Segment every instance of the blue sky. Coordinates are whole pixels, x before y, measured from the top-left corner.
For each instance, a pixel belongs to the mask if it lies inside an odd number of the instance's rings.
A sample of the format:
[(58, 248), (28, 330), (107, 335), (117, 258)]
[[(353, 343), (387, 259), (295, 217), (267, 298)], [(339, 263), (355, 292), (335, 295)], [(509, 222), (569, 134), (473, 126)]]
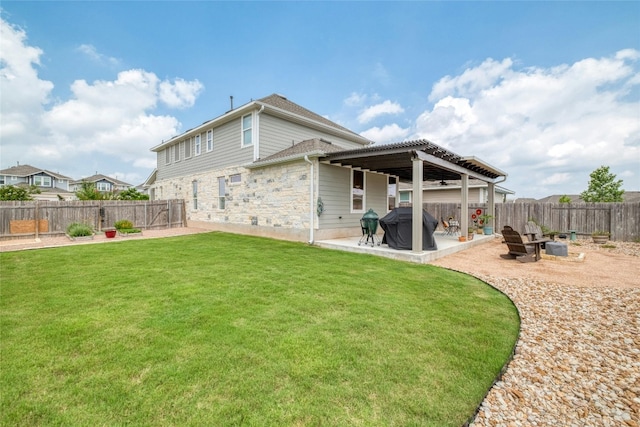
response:
[(576, 194), (587, 188), (590, 172), (602, 165), (610, 166), (628, 191), (640, 191), (640, 2), (212, 2), (55, 2), (4, 1), (1, 7), (0, 168), (26, 163), (79, 179), (98, 172), (138, 185), (152, 172), (156, 157), (148, 150), (160, 142), (227, 111), (231, 94), (236, 106), (276, 92), (381, 144), (424, 137), (463, 156), (475, 155), (510, 174), (504, 186), (516, 192), (516, 197), (542, 197), (553, 194)]

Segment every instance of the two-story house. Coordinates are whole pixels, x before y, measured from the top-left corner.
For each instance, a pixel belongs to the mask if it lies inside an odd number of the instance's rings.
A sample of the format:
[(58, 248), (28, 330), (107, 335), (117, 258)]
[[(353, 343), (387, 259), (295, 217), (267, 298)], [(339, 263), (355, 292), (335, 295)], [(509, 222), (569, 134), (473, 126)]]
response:
[(80, 180), (71, 181), (70, 186), (71, 190), (75, 192), (82, 189), (83, 182), (91, 183), (95, 185), (96, 190), (102, 193), (108, 193), (126, 190), (133, 187), (132, 185), (117, 179), (100, 174), (96, 174)]
[(73, 198), (73, 193), (70, 189), (71, 178), (57, 173), (28, 165), (21, 165), (17, 165), (6, 169), (0, 170), (0, 186), (6, 185), (21, 186), (26, 187), (35, 186), (40, 190), (40, 194), (33, 194), (34, 200), (48, 200), (52, 201), (64, 199), (67, 200)]
[[(468, 178), (482, 179), (493, 190), (493, 184), (504, 178), (506, 174), (474, 157), (461, 157), (425, 140), (375, 146), (367, 139), (276, 94), (263, 98), (252, 101), (159, 144), (151, 149), (157, 156), (157, 168), (146, 183), (151, 199), (184, 198), (187, 202), (187, 218), (189, 225), (233, 232), (312, 242), (316, 240), (359, 235), (360, 219), (371, 208), (381, 217), (389, 211), (389, 185), (398, 182), (415, 182), (419, 189), (422, 180), (461, 179), (463, 195), (468, 189)], [(415, 209), (422, 209), (422, 191), (414, 201)], [(414, 224), (415, 232), (421, 233), (421, 225)]]

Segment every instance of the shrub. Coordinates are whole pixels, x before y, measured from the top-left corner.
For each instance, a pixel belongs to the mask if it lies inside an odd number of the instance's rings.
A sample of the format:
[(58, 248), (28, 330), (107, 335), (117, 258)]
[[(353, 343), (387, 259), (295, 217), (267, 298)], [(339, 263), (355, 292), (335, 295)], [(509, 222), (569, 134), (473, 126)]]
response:
[(118, 229), (118, 232), (122, 234), (126, 234), (139, 233), (141, 232), (141, 230), (136, 228), (124, 228), (122, 229)]
[(124, 229), (133, 229), (133, 223), (129, 220), (124, 219), (115, 222), (114, 226), (117, 230), (121, 231)]
[(71, 237), (75, 237), (90, 236), (94, 234), (93, 228), (89, 225), (83, 223), (79, 223), (71, 223), (67, 228), (67, 234)]

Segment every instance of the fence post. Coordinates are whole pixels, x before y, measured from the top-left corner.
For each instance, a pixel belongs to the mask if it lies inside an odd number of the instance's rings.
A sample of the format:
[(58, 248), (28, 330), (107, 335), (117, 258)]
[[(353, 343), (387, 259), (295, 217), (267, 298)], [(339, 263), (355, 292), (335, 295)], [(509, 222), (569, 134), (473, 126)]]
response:
[(35, 201), (35, 207), (34, 211), (35, 221), (35, 240), (39, 242), (39, 201)]

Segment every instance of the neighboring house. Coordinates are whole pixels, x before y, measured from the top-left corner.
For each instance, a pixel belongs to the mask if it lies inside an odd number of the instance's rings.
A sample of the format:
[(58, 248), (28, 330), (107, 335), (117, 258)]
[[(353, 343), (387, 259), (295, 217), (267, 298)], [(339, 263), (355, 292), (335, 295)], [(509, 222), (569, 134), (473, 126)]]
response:
[(17, 165), (0, 171), (0, 186), (8, 185), (28, 187), (33, 185), (39, 189), (41, 193), (31, 195), (36, 200), (48, 200), (53, 201), (63, 199), (67, 200), (73, 198), (74, 194), (70, 189), (70, 183), (72, 178), (46, 170), (28, 165), (21, 165)]
[(70, 189), (75, 192), (82, 190), (82, 183), (85, 182), (93, 183), (95, 186), (97, 191), (104, 193), (122, 191), (133, 187), (133, 185), (127, 183), (101, 174), (95, 174), (95, 175), (75, 181), (70, 182)]
[[(462, 185), (461, 180), (440, 180), (438, 181), (428, 181), (423, 183), (423, 201), (427, 203), (461, 203), (461, 197)], [(469, 179), (468, 186), (468, 203), (487, 203), (489, 199), (488, 183), (475, 179)], [(412, 203), (412, 185), (407, 183), (400, 183), (399, 190), (399, 203)], [(494, 189), (494, 199), (496, 203), (505, 203), (508, 196), (515, 194), (515, 192), (495, 184)]]
[[(187, 221), (189, 225), (233, 232), (309, 242), (361, 234), (360, 219), (371, 208), (382, 218), (396, 201), (390, 202), (389, 187), (397, 182), (412, 182), (413, 177), (419, 176), (421, 181), (443, 176), (447, 179), (462, 179), (463, 191), (468, 191), (468, 177), (483, 180), (492, 188), (495, 182), (502, 182), (507, 175), (474, 157), (461, 157), (425, 140), (377, 146), (365, 138), (288, 100), (284, 96), (273, 94), (241, 106), (152, 148), (157, 155), (157, 168), (145, 183), (152, 199), (187, 199)], [(422, 221), (416, 221), (413, 233), (422, 233)], [(414, 209), (421, 209), (423, 197), (419, 196)]]

